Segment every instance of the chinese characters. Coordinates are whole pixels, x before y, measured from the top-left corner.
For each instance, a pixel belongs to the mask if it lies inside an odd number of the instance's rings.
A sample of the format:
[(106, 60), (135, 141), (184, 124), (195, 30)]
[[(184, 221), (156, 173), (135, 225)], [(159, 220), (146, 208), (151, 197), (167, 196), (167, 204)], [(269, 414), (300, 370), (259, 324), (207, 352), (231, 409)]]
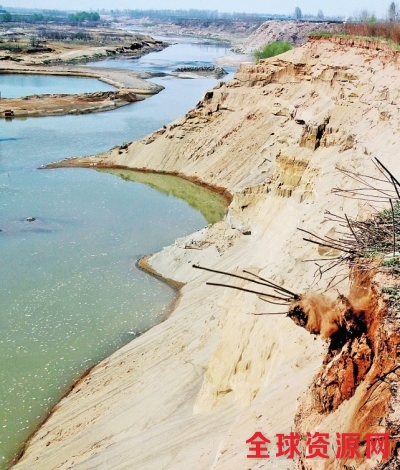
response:
[[(336, 441), (335, 458), (340, 459), (344, 458), (351, 459), (360, 458), (359, 445), (360, 433), (336, 433)], [(316, 433), (307, 432), (305, 459), (319, 458), (328, 459), (329, 457), (328, 452), (330, 444), (330, 437), (329, 433), (315, 432)], [(298, 432), (291, 432), (288, 434), (276, 434), (276, 448), (275, 457), (279, 457), (286, 456), (289, 460), (300, 455), (300, 448), (301, 438)], [(389, 438), (387, 433), (370, 433), (366, 435), (365, 447), (366, 445), (365, 457), (369, 459), (375, 456), (380, 456), (386, 460), (389, 455)], [(247, 458), (252, 458), (259, 459), (270, 458), (272, 454), (270, 445), (271, 441), (260, 432), (258, 431), (246, 441), (249, 446)]]

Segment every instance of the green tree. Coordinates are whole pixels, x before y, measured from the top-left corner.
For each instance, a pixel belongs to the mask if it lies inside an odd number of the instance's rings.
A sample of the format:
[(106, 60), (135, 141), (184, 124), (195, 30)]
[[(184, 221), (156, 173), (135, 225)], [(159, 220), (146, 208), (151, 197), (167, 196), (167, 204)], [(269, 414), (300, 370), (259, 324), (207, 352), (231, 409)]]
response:
[(317, 14), (317, 18), (321, 20), (324, 19), (324, 15), (322, 10), (320, 9), (319, 9)]
[(91, 15), (91, 21), (100, 21), (100, 15), (96, 12), (92, 12)]
[(69, 14), (68, 17), (68, 21), (75, 23), (80, 23), (85, 21), (89, 21), (96, 22), (100, 21), (100, 15), (96, 12), (90, 12), (82, 11), (74, 14)]
[(10, 13), (8, 12), (6, 12), (1, 15), (1, 20), (4, 22), (10, 22), (12, 21), (12, 17)]
[(272, 43), (268, 44), (254, 52), (254, 54), (257, 64), (261, 58), (262, 59), (272, 57), (283, 53), (287, 51), (292, 49), (292, 45), (286, 41), (277, 41)]
[(399, 13), (398, 8), (398, 7), (395, 2), (391, 2), (391, 3), (388, 9), (388, 18), (390, 22), (395, 22), (398, 18)]
[(303, 16), (301, 9), (298, 7), (296, 7), (294, 13), (295, 18), (297, 19), (301, 19)]
[(30, 43), (31, 47), (35, 47), (39, 46), (39, 44), (38, 40), (36, 36), (31, 36), (30, 39)]

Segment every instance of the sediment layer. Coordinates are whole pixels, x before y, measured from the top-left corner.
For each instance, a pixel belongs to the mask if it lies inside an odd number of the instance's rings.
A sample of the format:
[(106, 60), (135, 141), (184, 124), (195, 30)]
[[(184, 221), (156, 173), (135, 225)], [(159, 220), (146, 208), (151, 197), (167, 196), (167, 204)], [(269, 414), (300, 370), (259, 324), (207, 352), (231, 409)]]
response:
[(21, 98), (7, 99), (1, 100), (0, 117), (7, 117), (7, 110), (12, 110), (12, 117), (32, 117), (56, 115), (77, 114), (85, 114), (111, 110), (145, 98), (137, 95), (130, 90), (125, 89), (112, 92), (100, 92), (76, 94), (71, 95), (67, 94), (32, 95)]
[[(400, 175), (399, 98), (400, 71), (398, 55), (382, 48), (342, 44), (315, 38), (303, 46), (255, 65), (241, 67), (233, 80), (217, 85), (186, 115), (145, 138), (101, 155), (67, 162), (68, 166), (115, 166), (180, 174), (227, 190), (233, 197), (224, 221), (209, 226), (163, 249), (149, 260), (152, 268), (166, 277), (185, 283), (174, 311), (168, 319), (101, 362), (56, 406), (47, 422), (32, 437), (16, 469), (177, 469), (185, 468), (222, 470), (260, 468), (266, 461), (246, 458), (249, 452), (246, 440), (259, 430), (275, 444), (275, 434), (323, 430), (335, 438), (335, 432), (346, 432), (360, 422), (359, 433), (388, 431), (386, 417), (390, 393), (382, 394), (375, 407), (369, 408), (367, 418), (359, 411), (370, 379), (367, 359), (364, 373), (353, 382), (351, 393), (344, 394), (340, 404), (327, 411), (321, 401), (321, 410), (309, 406), (310, 391), (318, 389), (316, 379), (323, 382), (329, 343), (299, 326), (285, 315), (253, 315), (286, 311), (283, 307), (267, 304), (248, 292), (206, 285), (206, 280), (246, 287), (246, 282), (191, 268), (195, 264), (240, 274), (244, 268), (299, 294), (312, 291), (332, 297), (351, 295), (352, 287), (346, 275), (331, 289), (333, 278), (343, 266), (320, 278), (316, 264), (306, 260), (331, 259), (335, 254), (306, 242), (298, 226), (333, 238), (340, 229), (335, 222), (324, 219), (324, 210), (356, 217), (368, 217), (372, 210), (366, 201), (336, 196), (332, 191), (335, 187), (354, 189), (358, 184), (337, 170), (337, 166), (379, 177), (371, 157), (378, 156), (395, 174)], [(269, 463), (276, 469), (296, 468), (341, 469), (344, 462), (338, 459), (295, 462), (274, 457), (274, 450)], [(363, 459), (357, 462), (357, 469), (376, 468), (378, 461)], [(380, 317), (381, 306), (367, 318)], [(396, 414), (391, 402), (391, 418)]]

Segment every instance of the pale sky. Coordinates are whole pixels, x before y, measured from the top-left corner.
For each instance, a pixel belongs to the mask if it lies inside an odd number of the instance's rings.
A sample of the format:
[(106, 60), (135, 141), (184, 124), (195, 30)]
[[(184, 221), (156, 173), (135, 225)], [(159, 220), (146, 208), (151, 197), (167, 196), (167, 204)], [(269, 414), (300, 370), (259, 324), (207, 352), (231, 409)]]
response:
[(364, 9), (375, 13), (377, 17), (385, 16), (391, 0), (377, 4), (375, 0), (337, 0), (333, 1), (319, 0), (287, 0), (283, 1), (271, 0), (180, 0), (75, 0), (7, 0), (3, 3), (3, 7), (15, 7), (38, 8), (69, 10), (85, 10), (102, 8), (113, 9), (191, 9), (189, 8), (218, 10), (222, 12), (247, 12), (291, 14), (297, 5), (301, 8), (302, 12), (316, 14), (319, 8), (326, 15), (340, 15), (351, 16)]

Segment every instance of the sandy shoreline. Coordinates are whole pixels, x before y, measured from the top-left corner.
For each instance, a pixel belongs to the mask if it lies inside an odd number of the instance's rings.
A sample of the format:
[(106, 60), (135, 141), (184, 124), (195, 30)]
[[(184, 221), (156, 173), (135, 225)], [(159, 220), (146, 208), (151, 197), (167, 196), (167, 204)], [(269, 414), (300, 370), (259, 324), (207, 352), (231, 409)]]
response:
[(19, 74), (59, 76), (68, 76), (98, 79), (117, 88), (123, 88), (136, 89), (144, 94), (151, 94), (163, 88), (161, 86), (145, 80), (159, 75), (151, 72), (142, 71), (138, 72), (132, 70), (97, 67), (73, 66), (47, 66), (10, 64), (8, 67), (0, 66), (0, 74)]
[[(150, 96), (162, 90), (162, 86), (146, 81), (148, 79), (158, 75), (157, 73), (83, 66), (76, 65), (113, 57), (138, 58), (148, 53), (164, 49), (168, 45), (149, 36), (100, 27), (85, 29), (83, 41), (75, 41), (67, 36), (75, 34), (72, 27), (57, 25), (44, 32), (52, 37), (64, 36), (66, 40), (48, 40), (42, 41), (47, 47), (37, 46), (37, 50), (30, 48), (27, 32), (22, 33), (14, 27), (14, 34), (21, 34), (24, 39), (19, 40), (17, 53), (13, 42), (9, 41), (9, 51), (3, 38), (3, 46), (0, 52), (0, 74), (30, 74), (90, 78), (99, 80), (115, 87), (118, 96), (94, 94), (85, 96), (81, 94), (59, 95), (41, 95), (23, 102), (17, 98), (2, 99), (0, 103), (0, 117), (5, 117), (5, 110), (9, 110), (8, 117), (25, 117), (88, 113), (107, 111)], [(40, 32), (33, 25), (31, 34), (40, 36)]]
[[(94, 156), (70, 158), (51, 163), (39, 169), (78, 168), (107, 169), (118, 169), (127, 170), (144, 173), (149, 173), (163, 175), (169, 175), (177, 177), (195, 184), (219, 195), (223, 198), (228, 206), (232, 201), (232, 194), (226, 189), (222, 187), (212, 185), (202, 180), (198, 177), (187, 175), (181, 172), (162, 170), (155, 170), (143, 167), (134, 167), (126, 165), (113, 164), (111, 165), (108, 161), (103, 162), (98, 158), (102, 155), (94, 155)], [(128, 149), (127, 144), (116, 148), (119, 154), (121, 154)]]
[(144, 73), (127, 70), (114, 69), (59, 66), (50, 67), (28, 66), (13, 65), (12, 67), (0, 67), (0, 74), (30, 74), (90, 78), (99, 80), (116, 87), (115, 92), (104, 92), (73, 94), (36, 95), (20, 98), (3, 98), (0, 102), (0, 117), (5, 117), (5, 110), (12, 110), (14, 117), (27, 117), (91, 113), (111, 110), (145, 98), (161, 91), (164, 87), (145, 80), (154, 76), (150, 73)]
[[(182, 287), (186, 284), (164, 276), (153, 268), (149, 261), (154, 254), (146, 255), (139, 259), (136, 264), (139, 269), (156, 278), (161, 282), (167, 283), (170, 287), (176, 291), (176, 298), (172, 301), (168, 310), (158, 324), (159, 324), (167, 320), (174, 311), (180, 300)], [(33, 437), (40, 428), (42, 428), (45, 424), (57, 410), (61, 401), (65, 398), (76, 388), (83, 383), (85, 379), (98, 364), (94, 364), (86, 369), (68, 388), (60, 397), (58, 401), (45, 417), (38, 423), (35, 429), (25, 442), (23, 444), (17, 456), (14, 460), (13, 465), (17, 463), (23, 455), (28, 447)]]
[[(160, 273), (155, 270), (149, 262), (151, 258), (154, 254), (149, 254), (151, 255), (146, 255), (141, 258), (137, 261), (137, 266), (142, 270), (164, 282), (174, 288), (178, 293), (178, 298), (172, 303), (175, 304), (179, 297), (179, 293), (181, 288), (186, 284), (164, 276)], [(174, 306), (172, 306), (167, 314), (167, 318), (174, 309)]]
[[(10, 119), (14, 118), (25, 117), (61, 116), (71, 114), (84, 114), (102, 112), (112, 110), (143, 99), (145, 98), (137, 95), (130, 90), (125, 89), (112, 92), (103, 92), (85, 93), (73, 95), (56, 94), (42, 95), (33, 95), (20, 98), (2, 99), (0, 109), (0, 118)], [(12, 110), (12, 118), (6, 115)]]

